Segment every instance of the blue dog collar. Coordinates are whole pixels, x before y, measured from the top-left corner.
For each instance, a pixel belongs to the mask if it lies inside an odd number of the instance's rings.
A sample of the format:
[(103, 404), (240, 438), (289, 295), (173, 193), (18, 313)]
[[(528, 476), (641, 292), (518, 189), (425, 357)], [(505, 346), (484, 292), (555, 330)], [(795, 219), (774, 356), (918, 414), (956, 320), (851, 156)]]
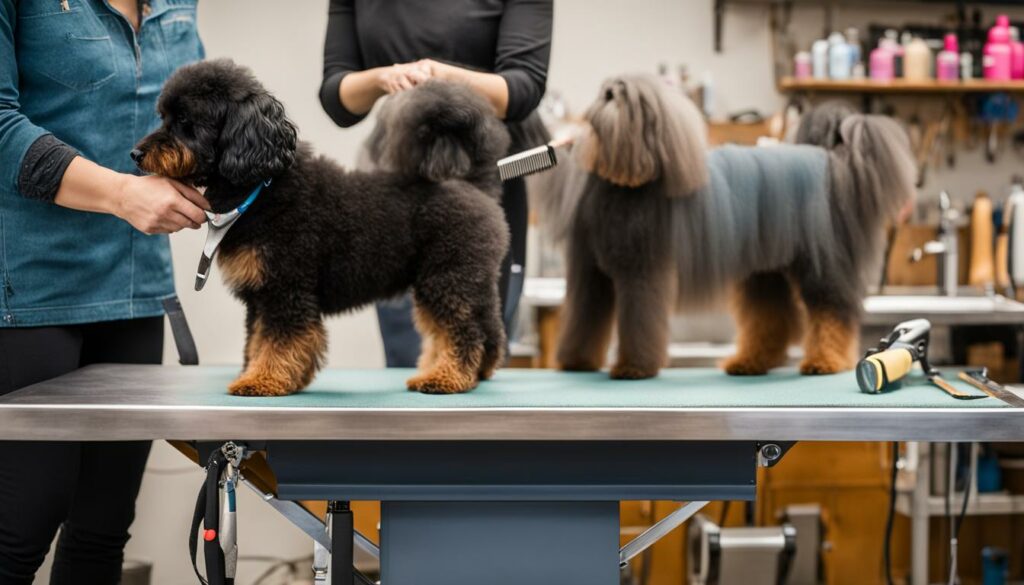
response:
[(197, 271), (195, 286), (196, 291), (202, 290), (208, 278), (214, 257), (221, 242), (230, 228), (253, 203), (265, 187), (270, 187), (271, 179), (260, 182), (256, 187), (240, 205), (231, 211), (219, 214), (207, 211), (208, 223), (207, 237)]
[(256, 199), (263, 189), (265, 187), (269, 187), (273, 179), (268, 179), (268, 180), (261, 182), (250, 194), (242, 204), (237, 207), (235, 211), (240, 215), (246, 211)]

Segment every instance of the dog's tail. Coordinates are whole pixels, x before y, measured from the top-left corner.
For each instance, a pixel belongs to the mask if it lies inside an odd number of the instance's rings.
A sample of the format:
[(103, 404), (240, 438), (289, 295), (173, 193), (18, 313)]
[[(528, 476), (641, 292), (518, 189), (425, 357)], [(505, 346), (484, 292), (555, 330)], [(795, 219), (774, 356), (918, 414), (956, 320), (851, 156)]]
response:
[(860, 114), (847, 105), (835, 102), (826, 102), (805, 115), (797, 131), (796, 142), (818, 145), (829, 151), (832, 231), (840, 254), (833, 258), (837, 263), (851, 263), (844, 268), (851, 274), (858, 274), (865, 283), (875, 281), (875, 273), (880, 267), (884, 253), (884, 235), (887, 229), (897, 224), (902, 210), (912, 203), (916, 196), (917, 168), (906, 131), (895, 121), (885, 116)]
[(508, 152), (509, 136), (504, 124), (496, 117), (493, 106), (465, 85), (439, 81), (429, 81), (389, 99), (382, 109), (379, 124), (380, 135), (376, 137), (375, 155), (383, 168), (398, 173), (415, 175), (432, 182), (460, 179), (468, 181), (489, 192), (495, 192), (499, 185), (496, 167), (497, 160)]
[(826, 102), (806, 114), (801, 121), (796, 138), (796, 142), (820, 146), (829, 150), (832, 161), (832, 183), (834, 194), (842, 199), (837, 202), (857, 211), (860, 220), (876, 224), (895, 221), (901, 210), (916, 197), (917, 169), (907, 133), (897, 122), (886, 116), (859, 114), (844, 102)]

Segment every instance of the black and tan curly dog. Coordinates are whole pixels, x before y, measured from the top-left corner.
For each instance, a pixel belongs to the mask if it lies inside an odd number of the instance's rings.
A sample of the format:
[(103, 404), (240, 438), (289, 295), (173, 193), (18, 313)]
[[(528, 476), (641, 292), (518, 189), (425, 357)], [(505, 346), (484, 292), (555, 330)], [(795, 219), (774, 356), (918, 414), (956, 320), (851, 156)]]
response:
[(831, 374), (854, 366), (866, 279), (881, 258), (885, 230), (915, 193), (916, 169), (905, 131), (890, 119), (829, 106), (809, 113), (803, 121), (798, 140), (807, 144), (757, 148), (729, 146), (707, 150), (705, 124), (693, 103), (652, 75), (628, 75), (608, 79), (585, 115), (590, 133), (578, 143), (580, 167), (563, 166), (561, 172), (577, 173), (540, 201), (561, 224), (554, 228), (567, 239), (567, 292), (563, 334), (558, 351), (560, 366), (572, 370), (593, 370), (603, 366), (611, 332), (618, 327), (618, 354), (610, 374), (616, 378), (646, 378), (656, 375), (667, 360), (670, 313), (707, 306), (730, 294), (738, 327), (737, 354), (722, 364), (729, 374), (763, 374), (786, 361), (788, 344), (803, 337), (805, 356), (800, 368), (803, 374)]
[(296, 141), (296, 133), (281, 104), (246, 69), (224, 59), (193, 64), (177, 71), (167, 82), (158, 105), (163, 125), (139, 143), (135, 155), (142, 170), (203, 187), (214, 212), (221, 213), (237, 208), (262, 182), (270, 181), (226, 235), (218, 253), (218, 264), (230, 289), (248, 307), (244, 371), (229, 387), (236, 395), (286, 395), (307, 386), (323, 363), (326, 345), (323, 318), (413, 290), (416, 324), (425, 341), (418, 374), (407, 381), (410, 389), (430, 393), (464, 393), (492, 375), (501, 362), (505, 343), (497, 285), (500, 266), (508, 246), (508, 232), (498, 200), (500, 187), (494, 164), (508, 147), (508, 134), (489, 105), (465, 87), (430, 81), (393, 99), (382, 115), (382, 171), (367, 173), (348, 171)]

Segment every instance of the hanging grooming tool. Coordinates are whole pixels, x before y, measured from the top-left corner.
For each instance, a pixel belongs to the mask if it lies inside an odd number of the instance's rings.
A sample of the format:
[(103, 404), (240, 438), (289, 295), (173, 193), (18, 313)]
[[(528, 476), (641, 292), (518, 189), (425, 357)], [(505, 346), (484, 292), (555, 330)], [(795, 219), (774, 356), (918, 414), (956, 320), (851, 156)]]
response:
[(1000, 134), (1003, 128), (1007, 127), (1016, 120), (1019, 108), (1017, 103), (1007, 93), (992, 93), (981, 97), (979, 116), (982, 122), (987, 125), (986, 138), (986, 158), (990, 163), (994, 162), (999, 148)]
[(569, 136), (561, 139), (554, 140), (545, 145), (534, 148), (500, 159), (497, 164), (500, 180), (505, 181), (548, 170), (557, 165), (556, 149), (562, 146), (570, 145), (575, 137)]
[(225, 235), (246, 210), (251, 206), (264, 187), (269, 187), (271, 180), (266, 180), (258, 185), (250, 194), (243, 203), (233, 210), (223, 213), (205, 212), (208, 218), (208, 228), (206, 240), (197, 271), (195, 285), (196, 292), (202, 290), (209, 276), (210, 270), (218, 248)]
[(917, 187), (922, 187), (926, 180), (928, 164), (935, 151), (941, 127), (939, 123), (935, 122), (930, 122), (925, 125), (920, 141), (917, 152), (918, 176)]
[[(994, 262), (995, 266), (995, 292), (1007, 296), (1012, 296), (1012, 283), (1009, 271), (1009, 232), (1012, 215), (1010, 199), (1008, 197), (998, 215)], [(1017, 177), (1013, 178), (1016, 184)], [(996, 215), (993, 220), (996, 221)]]
[(927, 354), (930, 338), (931, 323), (925, 319), (917, 319), (898, 324), (889, 336), (881, 339), (877, 347), (869, 349), (865, 357), (856, 366), (856, 378), (861, 390), (866, 393), (879, 393), (895, 388), (912, 369), (914, 362), (920, 362), (923, 371), (930, 382), (951, 396), (958, 399), (977, 399), (985, 396), (965, 393), (950, 384), (943, 378), (938, 370), (930, 365)]
[(1011, 406), (1018, 407), (1024, 407), (1024, 399), (1007, 389), (1002, 385), (990, 379), (987, 374), (987, 368), (964, 370), (958, 373), (958, 378), (963, 381), (984, 392), (989, 396), (998, 399)]
[(1004, 207), (1005, 218), (1003, 222), (1008, 224), (1008, 272), (1015, 294), (1019, 296), (1024, 287), (1024, 181), (1017, 177), (1012, 185), (1010, 194)]
[(993, 206), (992, 201), (985, 192), (979, 191), (975, 198), (971, 214), (970, 233), (971, 240), (969, 274), (968, 284), (980, 287), (989, 295), (994, 291), (995, 275), (993, 253), (993, 243), (994, 239), (992, 218), (993, 212)]

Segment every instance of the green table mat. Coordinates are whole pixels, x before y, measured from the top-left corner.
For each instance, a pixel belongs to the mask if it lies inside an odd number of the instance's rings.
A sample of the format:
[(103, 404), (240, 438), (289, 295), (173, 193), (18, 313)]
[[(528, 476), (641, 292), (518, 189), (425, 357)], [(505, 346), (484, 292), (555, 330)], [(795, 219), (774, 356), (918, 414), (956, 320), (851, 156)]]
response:
[[(733, 377), (711, 368), (664, 369), (657, 378), (637, 381), (610, 380), (606, 372), (576, 373), (531, 369), (504, 369), (469, 393), (456, 395), (425, 395), (405, 390), (405, 380), (415, 372), (410, 369), (329, 370), (322, 371), (312, 385), (300, 393), (284, 397), (233, 397), (225, 389), (238, 372), (236, 368), (204, 368), (203, 378), (184, 385), (190, 390), (175, 398), (192, 404), (214, 406), (332, 407), (379, 409), (384, 408), (523, 408), (565, 407), (588, 408), (722, 408), (741, 407), (764, 408), (808, 407), (883, 408), (989, 408), (1006, 406), (1002, 401), (987, 397), (974, 400), (957, 400), (931, 385), (921, 375), (913, 376), (899, 388), (883, 394), (866, 394), (859, 391), (853, 372), (824, 376), (802, 376), (793, 370), (779, 370), (765, 376)], [(969, 393), (984, 395), (971, 386), (954, 379), (953, 384)]]

